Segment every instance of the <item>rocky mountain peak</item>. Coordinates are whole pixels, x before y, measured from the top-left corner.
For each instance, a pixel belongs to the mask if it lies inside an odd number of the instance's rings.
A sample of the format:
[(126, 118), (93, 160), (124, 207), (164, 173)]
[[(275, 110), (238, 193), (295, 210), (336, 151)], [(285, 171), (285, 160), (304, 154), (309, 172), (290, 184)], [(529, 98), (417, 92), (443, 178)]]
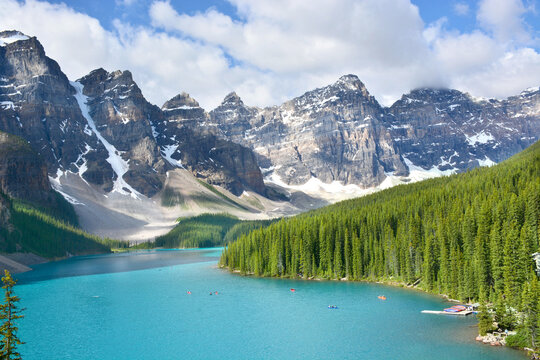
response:
[(182, 92), (166, 102), (162, 107), (163, 114), (168, 122), (177, 122), (179, 126), (196, 127), (199, 122), (204, 121), (207, 117), (206, 111), (200, 107), (199, 103), (186, 92)]
[(365, 86), (356, 75), (352, 74), (348, 74), (340, 77), (333, 86), (337, 86), (342, 87), (348, 90), (355, 91), (361, 91), (365, 89), (366, 89)]
[(95, 97), (107, 93), (110, 98), (117, 98), (121, 100), (131, 97), (142, 97), (142, 93), (134, 81), (131, 72), (118, 70), (110, 73), (102, 68), (100, 68), (90, 72), (89, 74), (81, 78), (77, 81), (84, 85), (84, 94), (91, 97)]
[(19, 31), (13, 30), (7, 30), (9, 31), (4, 31), (0, 32), (0, 46), (5, 46), (8, 44), (14, 43), (14, 42), (22, 40), (27, 40), (31, 38)]
[(321, 114), (328, 112), (340, 112), (342, 116), (349, 119), (358, 118), (364, 119), (368, 116), (373, 117), (383, 110), (374, 97), (370, 95), (367, 89), (357, 76), (349, 74), (341, 77), (333, 84), (310, 91), (282, 105), (290, 111), (294, 111), (298, 114), (318, 117)]
[(209, 113), (210, 116), (213, 122), (220, 124), (242, 124), (243, 130), (245, 130), (250, 127), (249, 120), (257, 113), (257, 109), (246, 106), (241, 99), (235, 92), (230, 92), (224, 99), (220, 105)]
[(109, 79), (107, 80), (121, 80), (127, 83), (132, 83), (134, 82), (132, 74), (129, 70), (123, 70), (125, 71), (120, 70), (116, 70), (116, 71), (111, 72), (108, 77)]
[(244, 104), (240, 97), (235, 93), (237, 92), (231, 92), (225, 97), (221, 105), (222, 106), (243, 106)]
[(186, 92), (182, 92), (169, 100), (162, 105), (162, 110), (167, 111), (175, 110), (179, 108), (186, 109), (199, 108), (200, 106), (198, 102), (194, 99)]
[(409, 94), (403, 95), (401, 99), (409, 103), (417, 101), (422, 101), (434, 103), (438, 103), (450, 101), (470, 101), (471, 99), (470, 95), (457, 90), (452, 89), (440, 88), (436, 89), (432, 88), (420, 88), (412, 90)]
[(520, 96), (528, 96), (532, 94), (536, 94), (540, 93), (540, 86), (536, 86), (538, 87), (532, 87), (525, 90), (521, 92)]

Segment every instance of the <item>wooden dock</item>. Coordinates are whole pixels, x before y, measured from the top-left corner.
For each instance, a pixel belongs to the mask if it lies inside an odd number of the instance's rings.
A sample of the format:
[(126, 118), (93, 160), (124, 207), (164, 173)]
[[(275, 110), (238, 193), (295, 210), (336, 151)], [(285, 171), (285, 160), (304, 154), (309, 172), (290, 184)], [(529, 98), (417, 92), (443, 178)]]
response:
[(430, 314), (447, 315), (462, 316), (466, 316), (471, 314), (474, 312), (471, 310), (466, 310), (458, 312), (450, 312), (431, 310), (424, 310), (420, 312), (423, 313)]

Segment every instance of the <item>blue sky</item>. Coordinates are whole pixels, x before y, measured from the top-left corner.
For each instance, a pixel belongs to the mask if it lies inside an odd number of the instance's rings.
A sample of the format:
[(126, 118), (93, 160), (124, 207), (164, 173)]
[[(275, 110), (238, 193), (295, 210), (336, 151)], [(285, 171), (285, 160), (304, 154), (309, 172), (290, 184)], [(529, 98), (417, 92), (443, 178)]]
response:
[(206, 108), (213, 108), (229, 91), (237, 91), (247, 104), (262, 106), (276, 104), (316, 87), (327, 85), (346, 73), (357, 74), (376, 98), (387, 106), (413, 88), (427, 86), (456, 88), (476, 96), (500, 98), (516, 94), (526, 88), (540, 85), (540, 0), (480, 0), (476, 1), (392, 0), (207, 0), (192, 1), (162, 0), (47, 0), (2, 0), (0, 23), (6, 28), (14, 28), (38, 37), (49, 55), (56, 60), (71, 80), (83, 76), (95, 68), (130, 70), (147, 98), (158, 105), (181, 91), (188, 91)]
[[(100, 20), (101, 24), (107, 29), (114, 30), (113, 21), (120, 18), (135, 25), (145, 25), (150, 23), (149, 8), (154, 1), (150, 0), (115, 1), (109, 0), (71, 0), (67, 1), (57, 0), (52, 0), (51, 3), (59, 4), (63, 3), (80, 12), (85, 13)], [(443, 17), (448, 19), (448, 26), (462, 32), (469, 32), (478, 27), (475, 14), (478, 7), (478, 1), (413, 0), (412, 3), (418, 7), (420, 15), (425, 23), (432, 23)], [(193, 15), (199, 12), (205, 13), (208, 9), (213, 8), (241, 22), (243, 20), (238, 16), (236, 7), (226, 0), (170, 0), (171, 4), (178, 12)], [(540, 30), (540, 19), (537, 1), (525, 1), (523, 5), (536, 9), (525, 14), (524, 18), (537, 34)]]

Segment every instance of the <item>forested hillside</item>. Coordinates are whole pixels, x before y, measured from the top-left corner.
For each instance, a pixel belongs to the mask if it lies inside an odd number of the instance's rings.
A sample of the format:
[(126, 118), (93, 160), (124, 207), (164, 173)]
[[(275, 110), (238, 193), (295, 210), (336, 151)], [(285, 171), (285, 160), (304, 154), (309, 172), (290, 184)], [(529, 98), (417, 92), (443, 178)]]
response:
[(156, 247), (171, 248), (197, 248), (221, 246), (242, 235), (248, 233), (252, 230), (267, 226), (275, 220), (259, 220), (249, 221), (241, 220), (232, 215), (226, 214), (204, 214), (196, 216), (178, 219), (178, 224), (168, 233), (155, 239), (155, 242), (149, 242), (140, 244), (135, 248), (152, 248)]
[(111, 247), (126, 247), (127, 243), (115, 240), (101, 238), (87, 233), (77, 227), (77, 218), (71, 205), (58, 194), (58, 206), (51, 209), (36, 206), (27, 202), (11, 199), (5, 195), (0, 193), (3, 200), (2, 205), (4, 221), (0, 223), (0, 252), (30, 252), (48, 258), (64, 257), (68, 255), (77, 255), (110, 252)]
[(400, 186), (369, 196), (343, 202), (281, 221), (241, 237), (225, 249), (219, 264), (244, 273), (271, 276), (360, 280), (379, 280), (383, 279), (411, 284), (417, 283), (427, 291), (446, 294), (463, 300), (500, 301), (509, 309), (534, 309), (532, 322), (538, 331), (537, 316), (540, 296), (532, 255), (539, 250), (540, 178), (540, 143), (536, 143), (525, 151), (494, 167), (477, 169), (457, 175)]

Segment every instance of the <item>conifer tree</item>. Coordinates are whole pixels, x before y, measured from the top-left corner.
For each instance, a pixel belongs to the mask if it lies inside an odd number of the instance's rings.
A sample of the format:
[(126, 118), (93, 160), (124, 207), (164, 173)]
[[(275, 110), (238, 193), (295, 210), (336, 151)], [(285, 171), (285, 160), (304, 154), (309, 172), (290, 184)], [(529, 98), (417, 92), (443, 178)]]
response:
[(493, 329), (493, 320), (491, 316), (488, 311), (487, 307), (485, 303), (481, 303), (480, 307), (479, 307), (477, 316), (478, 320), (478, 324), (479, 334), (483, 336), (484, 336)]
[(17, 337), (18, 328), (15, 323), (17, 319), (24, 318), (20, 313), (25, 309), (19, 309), (17, 305), (20, 299), (19, 297), (13, 294), (13, 288), (17, 282), (12, 279), (11, 273), (7, 270), (5, 270), (4, 277), (2, 277), (3, 286), (2, 287), (5, 291), (4, 304), (0, 305), (0, 320), (2, 324), (0, 327), (0, 334), (2, 338), (0, 341), (0, 358), (6, 360), (21, 359), (20, 355), (17, 351), (17, 346), (24, 343)]

